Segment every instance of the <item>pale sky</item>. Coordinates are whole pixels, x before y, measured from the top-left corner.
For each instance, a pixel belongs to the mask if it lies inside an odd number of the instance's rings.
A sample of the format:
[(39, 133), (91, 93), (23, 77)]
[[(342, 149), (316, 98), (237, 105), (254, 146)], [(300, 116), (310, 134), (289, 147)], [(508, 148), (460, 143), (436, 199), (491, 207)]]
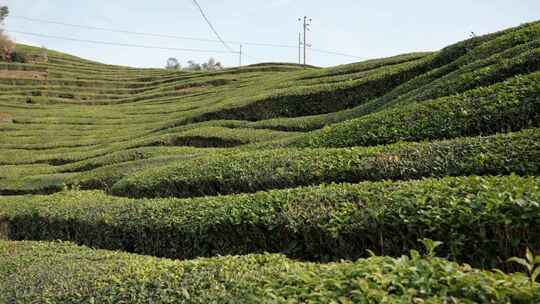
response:
[[(308, 35), (308, 41), (314, 48), (335, 51), (355, 55), (366, 59), (384, 57), (409, 52), (435, 50), (469, 37), (471, 30), (480, 35), (540, 19), (540, 0), (459, 0), (445, 1), (411, 0), (407, 1), (387, 0), (368, 1), (358, 0), (338, 0), (334, 1), (306, 0), (199, 0), (207, 15), (223, 38), (228, 41), (236, 41), (296, 45), (301, 27), (297, 19), (305, 15), (313, 17), (312, 30)], [(202, 42), (165, 38), (138, 36), (31, 22), (14, 17), (20, 16), (66, 23), (123, 30), (210, 39), (216, 39), (208, 26), (191, 0), (99, 0), (85, 1), (63, 0), (0, 0), (0, 4), (9, 6), (13, 17), (7, 20), (6, 27), (10, 30), (72, 38), (162, 47), (198, 49), (221, 51), (227, 50), (220, 43)], [(142, 67), (163, 67), (168, 57), (176, 57), (183, 63), (191, 59), (201, 62), (213, 56), (227, 66), (238, 65), (238, 55), (225, 53), (206, 53), (133, 48), (92, 44), (11, 33), (11, 37), (22, 43), (30, 43), (106, 63)], [(269, 62), (298, 62), (298, 50), (294, 48), (287, 49), (256, 46), (243, 46), (248, 56), (244, 58), (244, 63)], [(309, 52), (307, 63), (320, 66), (330, 66), (362, 60), (353, 58)], [(229, 44), (236, 50), (240, 47), (235, 44)]]

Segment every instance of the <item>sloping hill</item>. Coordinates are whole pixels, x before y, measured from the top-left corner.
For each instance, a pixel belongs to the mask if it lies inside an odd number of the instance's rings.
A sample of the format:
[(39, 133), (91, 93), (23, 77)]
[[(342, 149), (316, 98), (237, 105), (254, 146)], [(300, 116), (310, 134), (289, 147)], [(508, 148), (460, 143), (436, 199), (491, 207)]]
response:
[[(262, 64), (213, 72), (175, 72), (159, 69), (139, 69), (101, 64), (49, 50), (46, 62), (0, 63), (0, 240), (0, 278), (9, 278), (10, 284), (0, 279), (0, 299), (9, 302), (15, 299), (67, 302), (88, 299), (102, 303), (116, 303), (136, 298), (159, 303), (174, 299), (196, 302), (250, 301), (257, 297), (273, 298), (275, 303), (320, 301), (342, 297), (343, 302), (415, 297), (436, 303), (452, 297), (463, 301), (528, 303), (540, 301), (539, 284), (526, 284), (523, 275), (476, 270), (427, 255), (421, 258), (415, 248), (436, 249), (426, 238), (444, 242), (435, 250), (440, 257), (482, 269), (519, 270), (505, 262), (511, 256), (522, 256), (526, 247), (540, 252), (540, 21), (457, 43), (434, 53), (414, 53), (324, 69), (290, 64)], [(20, 44), (16, 50), (21, 55), (37, 53), (41, 50)], [(54, 241), (58, 240), (125, 253), (98, 251)], [(184, 262), (139, 257), (132, 254), (179, 259), (198, 259)], [(196, 291), (209, 285), (216, 288), (204, 297)], [(402, 258), (368, 257), (368, 251), (376, 254)], [(222, 258), (217, 255), (242, 255)]]

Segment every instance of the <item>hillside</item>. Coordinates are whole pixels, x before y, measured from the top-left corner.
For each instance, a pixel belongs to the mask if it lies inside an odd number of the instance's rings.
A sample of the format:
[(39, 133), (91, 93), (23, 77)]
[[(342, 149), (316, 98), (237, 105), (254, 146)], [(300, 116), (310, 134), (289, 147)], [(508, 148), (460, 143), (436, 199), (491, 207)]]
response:
[[(47, 60), (0, 64), (0, 301), (119, 303), (169, 303), (176, 299), (184, 303), (250, 303), (262, 298), (272, 303), (318, 303), (340, 298), (340, 303), (389, 302), (411, 303), (422, 298), (427, 303), (540, 303), (540, 285), (515, 272), (524, 270), (505, 261), (512, 256), (524, 256), (526, 247), (540, 254), (540, 21), (453, 44), (437, 52), (415, 53), (328, 68), (272, 63), (208, 72), (182, 72), (107, 65), (48, 50)], [(41, 50), (20, 44), (16, 52), (30, 56)], [(426, 239), (443, 242), (436, 247)]]

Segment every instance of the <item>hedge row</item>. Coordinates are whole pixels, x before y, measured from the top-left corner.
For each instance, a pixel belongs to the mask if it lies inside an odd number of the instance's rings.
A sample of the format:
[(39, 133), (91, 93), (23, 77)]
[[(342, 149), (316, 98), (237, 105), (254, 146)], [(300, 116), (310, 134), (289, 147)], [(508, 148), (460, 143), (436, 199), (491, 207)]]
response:
[[(538, 67), (538, 60), (527, 56), (527, 52), (537, 49), (540, 36), (540, 21), (503, 32), (499, 35), (490, 35), (479, 37), (482, 41), (481, 43), (472, 43), (479, 38), (474, 38), (452, 46), (440, 52), (439, 57), (444, 58), (443, 53), (454, 53), (451, 48), (461, 55), (448, 63), (430, 71), (398, 87), (384, 96), (365, 105), (365, 107), (355, 112), (369, 113), (384, 107), (394, 106), (399, 103), (407, 103), (413, 101), (441, 97), (446, 95), (459, 93), (480, 86), (484, 86), (492, 84), (517, 74), (531, 72), (527, 66), (527, 61), (533, 62)], [(455, 91), (448, 90), (445, 86), (452, 87)]]
[(108, 190), (118, 181), (132, 173), (157, 166), (161, 166), (200, 156), (212, 152), (212, 149), (199, 149), (187, 147), (174, 148), (156, 147), (158, 150), (144, 149), (128, 150), (118, 153), (112, 153), (105, 156), (61, 166), (39, 165), (0, 166), (0, 195), (44, 194), (57, 192), (67, 187), (79, 187), (83, 189), (101, 189)]
[(283, 139), (293, 137), (297, 137), (303, 133), (299, 133), (257, 129), (241, 128), (212, 127), (200, 127), (181, 132), (177, 134), (168, 135), (164, 141), (161, 144), (169, 146), (181, 146), (204, 147), (233, 147), (253, 143)]
[(251, 192), (262, 190), (335, 182), (354, 182), (366, 180), (399, 179), (412, 179), (433, 176), (448, 176), (475, 174), (503, 174), (515, 172), (521, 174), (536, 174), (540, 172), (540, 129), (530, 129), (525, 131), (495, 136), (457, 139), (447, 141), (423, 143), (405, 143), (383, 147), (330, 149), (282, 149), (251, 151), (240, 151), (234, 150), (218, 153), (168, 166), (159, 167), (136, 173), (116, 183), (111, 192), (116, 195), (134, 197), (166, 197), (171, 196), (184, 197)]
[(63, 189), (66, 185), (69, 187), (79, 187), (83, 189), (101, 189), (109, 191), (115, 183), (135, 172), (141, 171), (152, 167), (168, 165), (193, 158), (199, 157), (209, 153), (212, 151), (196, 151), (190, 152), (186, 151), (175, 155), (167, 155), (165, 154), (146, 159), (137, 160), (102, 166), (89, 171), (81, 172), (76, 175), (69, 176), (68, 178), (64, 179), (62, 187)]
[[(477, 50), (473, 49), (458, 59), (448, 57), (447, 60), (455, 60), (439, 69), (429, 70), (438, 67), (435, 63), (440, 61), (438, 55), (433, 59), (427, 59), (420, 63), (408, 64), (415, 68), (424, 68), (427, 73), (413, 79), (411, 86), (405, 81), (403, 85), (397, 87), (396, 93), (391, 93), (379, 100), (372, 100), (365, 105), (353, 111), (339, 112), (327, 116), (287, 119), (283, 118), (265, 122), (255, 123), (252, 127), (259, 127), (290, 131), (316, 129), (329, 123), (341, 121), (371, 112), (388, 102), (395, 102), (394, 98), (408, 92), (406, 99), (414, 99), (416, 95), (425, 99), (428, 94), (434, 97), (449, 94), (453, 89), (457, 92), (462, 92), (472, 88), (496, 83), (516, 74), (525, 73), (537, 70), (539, 65), (537, 53), (527, 53), (539, 43), (534, 42), (534, 37), (538, 37), (538, 25), (521, 28), (517, 33), (506, 34), (492, 41), (485, 42), (489, 47), (482, 45)], [(295, 116), (332, 111), (329, 107), (337, 106), (342, 107), (341, 103), (349, 99), (358, 104), (377, 95), (370, 95), (374, 88), (372, 81), (381, 81), (393, 77), (391, 72), (378, 79), (377, 72), (347, 89), (343, 82), (338, 85), (334, 84), (319, 88), (315, 87), (307, 87), (303, 90), (288, 90), (273, 100), (279, 103), (279, 99), (284, 98), (286, 104), (277, 107), (287, 113), (276, 113), (270, 97), (265, 101), (255, 101), (245, 106), (221, 109), (197, 117), (195, 121), (220, 118), (235, 119), (263, 119), (278, 116)], [(336, 99), (342, 89), (350, 91), (347, 96), (338, 97), (339, 103), (328, 101)], [(354, 86), (362, 92), (349, 94)], [(295, 109), (297, 96), (304, 96)], [(329, 94), (329, 96), (319, 98), (317, 94)], [(371, 83), (366, 91), (363, 83)], [(322, 108), (317, 104), (318, 100), (323, 101)], [(291, 86), (298, 86), (291, 82)], [(520, 34), (518, 38), (513, 36)]]
[(110, 152), (104, 155), (73, 162), (62, 166), (56, 166), (57, 172), (79, 172), (86, 171), (102, 167), (124, 163), (134, 161), (144, 160), (159, 157), (163, 157), (183, 155), (189, 155), (204, 152), (200, 149), (189, 147), (167, 147), (159, 146), (157, 147), (143, 147), (131, 149), (127, 148), (125, 149), (121, 149), (117, 152)]
[(466, 91), (475, 88), (493, 84), (515, 75), (538, 70), (538, 55), (532, 52), (540, 45), (540, 23), (535, 23), (495, 36), (488, 35), (480, 42), (476, 39), (469, 40), (459, 43), (431, 56), (433, 69), (398, 86), (393, 90), (380, 97), (369, 101), (353, 108), (328, 114), (289, 118), (278, 118), (254, 123), (252, 127), (270, 128), (279, 130), (304, 131), (319, 129), (327, 125), (362, 116), (400, 103), (405, 104), (415, 101), (441, 97)]
[[(428, 58), (428, 54), (421, 56), (416, 56), (416, 58), (412, 58), (406, 59), (407, 54), (403, 56), (401, 60), (393, 60), (393, 57), (380, 59), (380, 66), (374, 66), (369, 69), (370, 60), (357, 63), (351, 65), (351, 69), (346, 72), (347, 68), (340, 73), (332, 68), (321, 69), (317, 71), (329, 72), (329, 75), (325, 75), (321, 74), (321, 76), (311, 77), (306, 78), (306, 72), (292, 82), (286, 82), (279, 88), (286, 88), (292, 85), (299, 86), (313, 86), (322, 83), (331, 84), (341, 82), (350, 82), (369, 77), (372, 75), (377, 73), (381, 70), (392, 68), (392, 66), (397, 66), (401, 64), (417, 62), (423, 62), (423, 59)], [(357, 68), (352, 67), (357, 65)], [(353, 70), (358, 69), (358, 72)]]
[[(462, 59), (442, 68), (426, 74), (405, 85), (382, 99), (377, 103), (384, 102), (382, 108), (395, 107), (401, 105), (450, 95), (464, 92), (479, 87), (488, 86), (505, 80), (516, 75), (533, 73), (540, 70), (540, 39), (536, 39), (516, 46), (495, 54), (487, 58), (478, 59), (471, 63), (465, 59), (472, 59), (466, 55)], [(430, 83), (419, 86), (417, 86), (428, 80)], [(540, 36), (540, 27), (536, 36)], [(414, 90), (406, 92), (405, 91), (415, 87)], [(452, 71), (458, 65), (459, 69)]]
[(393, 88), (429, 70), (431, 66), (429, 60), (420, 59), (420, 60), (377, 69), (365, 77), (352, 81), (333, 83), (325, 83), (322, 79), (320, 84), (311, 86), (294, 86), (254, 97), (250, 99), (244, 98), (240, 99), (229, 107), (217, 109), (195, 118), (195, 122), (217, 119), (233, 119), (253, 121), (278, 117), (293, 117), (334, 112), (363, 103), (368, 100), (382, 95)]
[(23, 197), (5, 197), (0, 199), (0, 218), (5, 230), (4, 238), (15, 240), (66, 240), (105, 249), (119, 249), (142, 254), (183, 259), (205, 256), (262, 252), (280, 252), (297, 258), (323, 261), (357, 258), (366, 254), (368, 249), (384, 255), (398, 255), (418, 246), (418, 238), (429, 238), (444, 241), (443, 254), (452, 259), (483, 267), (501, 266), (506, 258), (519, 254), (525, 246), (540, 250), (540, 177), (519, 177), (514, 175), (503, 177), (451, 177), (404, 182), (366, 182), (358, 184), (331, 185), (226, 196), (180, 199), (137, 200), (109, 196), (99, 191), (82, 192), (72, 191), (47, 196)]
[(319, 78), (346, 75), (351, 74), (355, 74), (372, 70), (386, 66), (394, 65), (412, 61), (426, 57), (433, 54), (429, 52), (419, 52), (415, 53), (408, 53), (386, 58), (380, 58), (362, 61), (357, 63), (347, 64), (337, 66), (328, 68), (313, 70), (302, 75), (298, 80), (311, 80)]
[(222, 303), (490, 303), (534, 303), (540, 301), (540, 284), (530, 284), (524, 275), (518, 274), (509, 275), (499, 272), (483, 271), (430, 256), (421, 256), (416, 250), (401, 258), (376, 257), (350, 262), (323, 265), (293, 261), (279, 255), (253, 255), (237, 257), (223, 257), (190, 261), (173, 261), (106, 251), (95, 250), (66, 243), (0, 242), (0, 276), (7, 279), (0, 281), (0, 301), (7, 303)]
[(463, 136), (486, 135), (502, 132), (516, 131), (526, 128), (540, 126), (540, 71), (526, 76), (517, 76), (508, 81), (485, 88), (481, 88), (461, 94), (379, 112), (356, 119), (330, 126), (318, 131), (313, 132), (305, 138), (300, 138), (297, 145), (316, 147), (333, 147), (366, 146), (393, 143), (401, 140), (412, 141), (452, 138)]

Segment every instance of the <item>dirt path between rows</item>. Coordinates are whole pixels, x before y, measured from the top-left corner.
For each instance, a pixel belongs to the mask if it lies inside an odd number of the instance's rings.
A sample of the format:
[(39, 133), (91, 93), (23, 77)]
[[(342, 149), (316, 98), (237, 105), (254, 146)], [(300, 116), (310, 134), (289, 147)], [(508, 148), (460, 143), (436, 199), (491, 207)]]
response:
[(35, 71), (26, 71), (6, 70), (0, 70), (0, 78), (7, 79), (21, 79), (42, 80), (47, 80), (48, 74), (47, 72)]
[(0, 123), (12, 123), (13, 121), (11, 116), (6, 113), (4, 113), (0, 112)]

